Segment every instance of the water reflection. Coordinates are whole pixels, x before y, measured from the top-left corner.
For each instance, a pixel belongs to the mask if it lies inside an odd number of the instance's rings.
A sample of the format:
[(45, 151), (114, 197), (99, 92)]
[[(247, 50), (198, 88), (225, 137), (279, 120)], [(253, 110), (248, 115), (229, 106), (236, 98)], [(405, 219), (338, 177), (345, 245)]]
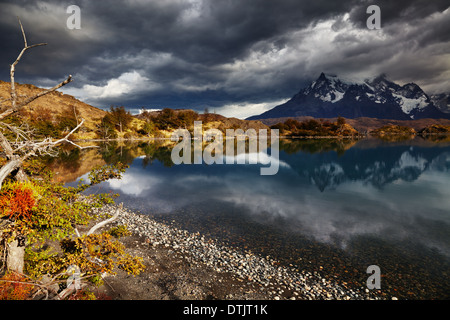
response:
[[(182, 225), (206, 230), (216, 237), (253, 238), (272, 248), (274, 253), (280, 255), (290, 247), (289, 258), (301, 263), (301, 258), (311, 259), (322, 255), (325, 247), (358, 255), (358, 259), (367, 265), (374, 264), (374, 259), (387, 268), (395, 279), (401, 265), (412, 273), (420, 266), (422, 275), (434, 274), (434, 284), (439, 296), (448, 291), (448, 280), (441, 281), (441, 274), (449, 271), (450, 243), (450, 148), (449, 142), (437, 144), (420, 139), (395, 143), (369, 139), (360, 141), (332, 140), (289, 140), (280, 142), (280, 170), (276, 176), (260, 176), (260, 165), (173, 165), (170, 160), (171, 146), (167, 144), (137, 144), (133, 146), (105, 145), (101, 151), (105, 163), (120, 161), (131, 164), (122, 179), (103, 182), (95, 192), (112, 190), (121, 194), (120, 200), (133, 209), (177, 220)], [(343, 257), (340, 253), (338, 258), (324, 258), (317, 263), (324, 265), (327, 261), (337, 261)], [(322, 244), (320, 251), (314, 251), (306, 241)], [(269, 238), (268, 234), (277, 234), (276, 238)], [(422, 278), (416, 283), (424, 283)]]
[(100, 188), (122, 193), (121, 199), (137, 209), (163, 213), (170, 213), (188, 206), (204, 211), (219, 204), (226, 204), (223, 208), (237, 207), (241, 215), (246, 215), (259, 222), (270, 224), (278, 218), (283, 218), (291, 232), (301, 233), (321, 242), (332, 243), (343, 248), (356, 236), (369, 234), (393, 241), (409, 239), (449, 255), (450, 231), (450, 147), (446, 145), (432, 147), (419, 143), (383, 144), (364, 141), (288, 141), (281, 143), (280, 162), (284, 164), (277, 175), (270, 177), (259, 176), (259, 165), (170, 165), (170, 146), (139, 145), (134, 149), (122, 149), (107, 153), (109, 161), (128, 160), (131, 165), (122, 179), (105, 182)]

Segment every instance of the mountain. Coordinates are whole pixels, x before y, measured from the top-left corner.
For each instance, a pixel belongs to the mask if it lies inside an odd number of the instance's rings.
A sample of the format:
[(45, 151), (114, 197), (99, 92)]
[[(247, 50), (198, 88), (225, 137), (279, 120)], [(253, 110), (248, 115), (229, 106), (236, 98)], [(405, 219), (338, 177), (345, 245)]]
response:
[(450, 94), (440, 93), (442, 94), (435, 94), (430, 96), (430, 98), (434, 105), (441, 111), (445, 113), (450, 113)]
[[(364, 184), (369, 184), (379, 189), (383, 188), (388, 185), (400, 181), (413, 181), (418, 179), (422, 174), (431, 169), (438, 172), (448, 172), (450, 168), (447, 158), (450, 151), (450, 144), (444, 144), (439, 148), (432, 148), (433, 144), (421, 139), (404, 142), (391, 142), (387, 144), (379, 139), (364, 139), (348, 146), (332, 144), (334, 147), (339, 146), (347, 149), (334, 149), (334, 152), (323, 152), (319, 150), (313, 152), (308, 140), (293, 140), (283, 141), (280, 145), (280, 160), (284, 162), (301, 177), (305, 178), (322, 192), (326, 190), (335, 189), (345, 183), (358, 181)], [(358, 159), (358, 165), (355, 165), (355, 159)]]
[[(121, 139), (144, 139), (152, 137), (169, 138), (177, 128), (187, 128), (191, 129), (195, 120), (202, 121), (206, 129), (218, 129), (224, 132), (228, 129), (235, 129), (239, 128), (244, 130), (253, 129), (257, 132), (261, 129), (270, 129), (260, 121), (250, 121), (234, 118), (228, 118), (221, 115), (209, 113), (205, 114), (199, 114), (193, 110), (181, 109), (176, 110), (167, 108), (162, 110), (141, 112), (139, 115), (133, 116), (127, 128), (120, 132), (117, 125), (110, 127), (102, 120), (108, 112), (85, 103), (70, 95), (58, 91), (54, 91), (35, 100), (21, 109), (17, 114), (10, 116), (8, 120), (17, 125), (26, 123), (32, 127), (38, 137), (49, 136), (56, 138), (64, 137), (81, 119), (85, 120), (83, 126), (70, 137), (74, 139), (105, 139), (108, 134), (110, 139), (116, 138)], [(30, 84), (21, 84), (16, 82), (16, 89), (19, 100), (36, 95), (46, 90)], [(11, 106), (10, 95), (11, 83), (0, 80), (0, 112)], [(149, 122), (153, 123), (149, 128), (145, 129), (145, 125)]]
[(257, 116), (248, 117), (249, 120), (288, 117), (311, 116), (317, 118), (332, 118), (340, 116), (350, 119), (364, 117), (384, 119), (405, 120), (430, 118), (441, 119), (450, 119), (450, 114), (444, 113), (435, 106), (430, 98), (417, 84), (409, 83), (402, 86), (387, 79), (385, 75), (381, 75), (375, 78), (362, 81), (354, 81), (341, 79), (336, 76), (321, 73), (318, 79), (314, 81), (307, 87), (302, 89), (289, 101)]

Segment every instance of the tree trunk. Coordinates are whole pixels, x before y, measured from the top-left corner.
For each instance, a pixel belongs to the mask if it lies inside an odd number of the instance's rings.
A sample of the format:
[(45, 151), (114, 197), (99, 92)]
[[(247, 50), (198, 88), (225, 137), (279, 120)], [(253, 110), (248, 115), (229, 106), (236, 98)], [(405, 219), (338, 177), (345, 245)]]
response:
[(24, 182), (28, 181), (28, 177), (24, 171), (22, 167), (20, 167), (17, 172), (15, 178), (16, 180), (20, 182)]
[(0, 172), (0, 189), (1, 189), (4, 179), (12, 172), (18, 168), (22, 165), (22, 161), (19, 159), (16, 159), (8, 161), (5, 165), (4, 165), (1, 167)]
[(24, 250), (25, 248), (23, 244), (16, 238), (15, 240), (7, 244), (7, 255), (6, 264), (7, 268), (9, 271), (13, 271), (21, 274), (23, 273), (24, 265)]

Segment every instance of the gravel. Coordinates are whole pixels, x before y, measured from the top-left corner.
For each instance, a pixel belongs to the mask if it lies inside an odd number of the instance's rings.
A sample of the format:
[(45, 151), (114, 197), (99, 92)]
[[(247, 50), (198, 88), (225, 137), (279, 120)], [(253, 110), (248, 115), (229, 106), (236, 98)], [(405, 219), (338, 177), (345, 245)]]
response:
[[(288, 299), (293, 300), (299, 299), (315, 300), (319, 299), (336, 300), (354, 300), (381, 299), (375, 291), (362, 287), (358, 289), (349, 289), (343, 284), (331, 281), (321, 276), (319, 272), (306, 272), (299, 270), (292, 264), (288, 267), (280, 265), (277, 261), (268, 256), (264, 257), (253, 253), (249, 250), (240, 250), (220, 244), (217, 240), (207, 238), (199, 233), (193, 233), (153, 220), (147, 215), (135, 213), (123, 208), (120, 212), (119, 216), (114, 223), (118, 225), (126, 225), (129, 231), (146, 239), (147, 244), (156, 247), (166, 247), (181, 255), (193, 265), (205, 265), (218, 272), (228, 272), (234, 274), (242, 280), (254, 282), (271, 292), (274, 300)], [(100, 210), (107, 210), (114, 214), (118, 207), (108, 205)]]

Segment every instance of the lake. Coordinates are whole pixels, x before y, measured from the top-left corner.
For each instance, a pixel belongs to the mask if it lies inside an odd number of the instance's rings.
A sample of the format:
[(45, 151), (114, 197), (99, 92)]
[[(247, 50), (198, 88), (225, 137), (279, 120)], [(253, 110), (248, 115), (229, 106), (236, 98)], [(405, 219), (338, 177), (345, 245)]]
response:
[(121, 180), (111, 180), (94, 187), (91, 192), (112, 192), (121, 194), (115, 202), (123, 202), (128, 208), (151, 215), (154, 219), (219, 240), (227, 244), (277, 259), (281, 264), (315, 272), (348, 285), (365, 288), (368, 275), (365, 271), (369, 265), (378, 265), (381, 271), (381, 292), (401, 298), (450, 299), (450, 143), (429, 141), (418, 137), (412, 140), (392, 142), (369, 138), (361, 140), (311, 139), (280, 140), (279, 173), (271, 176), (260, 176), (260, 164), (209, 165), (203, 164), (189, 164), (174, 165), (170, 160), (171, 146), (161, 142), (120, 145), (116, 143), (102, 144), (100, 150), (74, 151), (53, 162), (62, 175), (75, 179), (87, 177), (85, 166), (90, 163), (111, 163), (122, 161), (130, 165)]

